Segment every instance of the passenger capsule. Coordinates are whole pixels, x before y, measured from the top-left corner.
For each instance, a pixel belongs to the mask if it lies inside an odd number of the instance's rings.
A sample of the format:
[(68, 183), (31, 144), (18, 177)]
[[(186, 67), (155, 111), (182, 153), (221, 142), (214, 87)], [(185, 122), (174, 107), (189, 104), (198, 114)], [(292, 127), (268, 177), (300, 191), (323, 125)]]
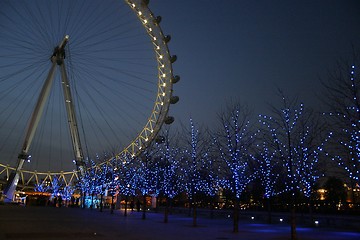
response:
[(167, 116), (164, 121), (164, 123), (168, 125), (173, 123), (174, 121), (174, 117), (170, 116)]
[(176, 75), (177, 76), (173, 76), (171, 79), (171, 82), (175, 84), (176, 83), (180, 80), (180, 76)]
[(176, 55), (172, 55), (170, 58), (171, 63), (173, 63), (177, 60), (177, 56)]
[(171, 40), (171, 36), (170, 35), (166, 35), (165, 37), (164, 35), (164, 39), (165, 43), (167, 43)]
[(155, 25), (156, 24), (159, 24), (161, 22), (162, 18), (161, 16), (157, 16), (154, 20)]
[(177, 96), (172, 96), (170, 99), (170, 103), (173, 104), (175, 104), (179, 101), (179, 97)]

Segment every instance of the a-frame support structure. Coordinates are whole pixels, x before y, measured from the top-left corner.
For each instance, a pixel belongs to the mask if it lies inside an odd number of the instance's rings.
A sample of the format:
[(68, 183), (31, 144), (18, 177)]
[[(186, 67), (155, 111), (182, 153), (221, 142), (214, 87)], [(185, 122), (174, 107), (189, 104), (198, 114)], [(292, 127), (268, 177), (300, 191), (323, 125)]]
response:
[(51, 61), (51, 67), (47, 77), (44, 83), (35, 107), (29, 122), (21, 151), (18, 157), (18, 163), (15, 172), (12, 173), (4, 190), (5, 200), (7, 202), (13, 201), (14, 196), (19, 179), (19, 172), (22, 168), (24, 163), (29, 157), (28, 153), (34, 136), (42, 115), (45, 105), (50, 93), (56, 69), (56, 66), (59, 66), (61, 74), (63, 92), (70, 132), (75, 159), (76, 164), (81, 175), (84, 175), (85, 169), (85, 165), (80, 140), (76, 118), (74, 105), (71, 94), (69, 81), (67, 75), (64, 61), (65, 57), (65, 47), (69, 40), (69, 36), (67, 34), (59, 45), (55, 49), (50, 59)]

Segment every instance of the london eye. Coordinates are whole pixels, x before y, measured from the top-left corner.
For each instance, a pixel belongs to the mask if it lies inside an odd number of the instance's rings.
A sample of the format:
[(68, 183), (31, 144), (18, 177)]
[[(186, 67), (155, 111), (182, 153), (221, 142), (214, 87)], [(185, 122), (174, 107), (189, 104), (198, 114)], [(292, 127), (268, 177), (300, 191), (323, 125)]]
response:
[(101, 1), (69, 0), (59, 1), (37, 0), (32, 1), (20, 0), (0, 2), (0, 166), (0, 175), (9, 182), (4, 193), (13, 191), (19, 181), (24, 185), (59, 174), (68, 182), (84, 170), (84, 162), (90, 158), (103, 162), (126, 155), (135, 156), (147, 147), (156, 137), (162, 125), (171, 123), (174, 119), (169, 113), (169, 106), (177, 102), (179, 98), (173, 95), (173, 86), (180, 78), (173, 73), (172, 65), (176, 60), (176, 55), (171, 55), (167, 44), (172, 37), (164, 34), (160, 26), (161, 17), (154, 15), (148, 6), (149, 2), (145, 0), (117, 0)]

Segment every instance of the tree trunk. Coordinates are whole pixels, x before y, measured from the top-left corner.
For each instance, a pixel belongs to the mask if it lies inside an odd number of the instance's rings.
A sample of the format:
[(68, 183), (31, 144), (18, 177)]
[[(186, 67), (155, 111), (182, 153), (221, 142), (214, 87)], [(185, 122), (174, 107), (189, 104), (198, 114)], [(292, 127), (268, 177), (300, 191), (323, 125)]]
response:
[(158, 213), (159, 209), (160, 199), (159, 195), (157, 195), (156, 200), (155, 213)]
[(93, 207), (93, 201), (94, 193), (92, 193), (91, 198), (91, 203), (90, 208), (92, 211)]
[(83, 195), (82, 208), (83, 209), (85, 209), (86, 205), (85, 206), (86, 194), (84, 191)]
[(189, 199), (189, 207), (188, 216), (191, 217), (191, 213), (193, 208), (193, 201), (191, 197), (190, 199), (190, 195), (188, 199)]
[(170, 198), (166, 197), (166, 202), (164, 214), (164, 223), (168, 223), (169, 208), (169, 199)]
[(292, 203), (291, 210), (290, 222), (291, 226), (291, 240), (295, 240), (297, 239), (296, 232), (296, 220), (295, 209), (295, 205), (293, 204)]
[(193, 227), (197, 227), (197, 207), (195, 203), (193, 203)]
[(146, 196), (144, 193), (143, 198), (143, 206), (142, 219), (145, 220), (146, 218), (146, 204), (147, 206), (146, 201)]
[(114, 210), (114, 195), (112, 195), (111, 198), (111, 209), (110, 213), (113, 214)]
[[(296, 226), (296, 205), (295, 207), (296, 201), (295, 192), (293, 189), (293, 192), (291, 198), (290, 220), (291, 230), (291, 240), (295, 240), (297, 239)], [(294, 189), (296, 188), (292, 188)]]
[(211, 201), (210, 212), (210, 218), (213, 219), (214, 217), (214, 208), (215, 202), (214, 204), (215, 200), (213, 197)]
[(269, 198), (266, 198), (267, 203), (268, 217), (268, 224), (271, 224), (272, 222), (272, 215), (271, 202), (272, 204), (271, 199), (271, 197), (267, 197)]
[(104, 211), (103, 210), (103, 194), (101, 194), (100, 205), (100, 212)]
[(234, 206), (233, 219), (233, 232), (236, 233), (238, 232), (239, 228), (239, 199), (236, 199), (235, 202)]
[(313, 209), (313, 204), (312, 195), (311, 193), (309, 200), (309, 213), (311, 224), (314, 224), (314, 220)]
[(125, 204), (124, 215), (126, 218), (127, 214), (127, 206), (128, 200), (128, 196), (125, 196)]

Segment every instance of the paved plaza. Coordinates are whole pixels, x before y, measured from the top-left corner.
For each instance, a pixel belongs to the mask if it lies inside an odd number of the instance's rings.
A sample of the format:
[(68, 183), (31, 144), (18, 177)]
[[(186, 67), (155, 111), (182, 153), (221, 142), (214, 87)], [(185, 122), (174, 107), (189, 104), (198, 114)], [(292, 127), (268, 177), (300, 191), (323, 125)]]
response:
[[(290, 239), (290, 227), (286, 224), (274, 224), (270, 225), (247, 221), (240, 221), (238, 233), (232, 233), (232, 223), (231, 219), (213, 219), (198, 217), (198, 227), (192, 227), (192, 219), (185, 215), (177, 214), (169, 215), (169, 223), (162, 222), (164, 217), (162, 213), (158, 213), (146, 212), (146, 220), (142, 220), (142, 212), (129, 212), (128, 216), (124, 217), (122, 211), (117, 210), (111, 215), (108, 209), (101, 212), (95, 210), (74, 208), (36, 207), (28, 207), (9, 205), (0, 205), (0, 240), (43, 239), (78, 239), (82, 240), (89, 239), (159, 240), (180, 240), (184, 240), (198, 239), (196, 240), (237, 239), (249, 240), (262, 239), (281, 240)], [(360, 239), (360, 231), (342, 231), (338, 229), (316, 228), (307, 228), (298, 226), (297, 231), (298, 240), (313, 240), (324, 239), (328, 240), (355, 239)]]

